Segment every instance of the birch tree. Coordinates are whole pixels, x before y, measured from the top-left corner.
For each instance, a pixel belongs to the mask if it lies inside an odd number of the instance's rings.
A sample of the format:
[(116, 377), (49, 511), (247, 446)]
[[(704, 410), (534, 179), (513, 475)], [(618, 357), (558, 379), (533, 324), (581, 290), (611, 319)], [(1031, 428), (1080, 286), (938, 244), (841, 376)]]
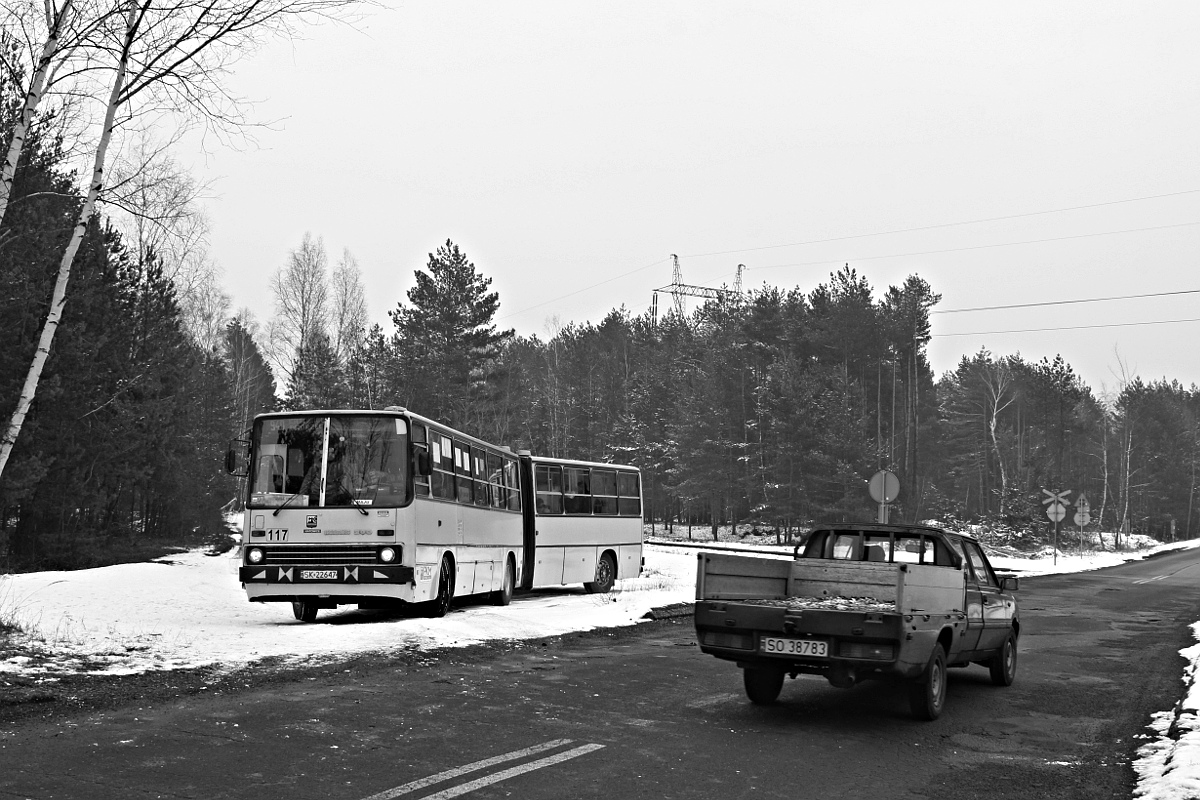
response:
[(72, 84), (83, 75), (102, 49), (108, 19), (117, 8), (107, 0), (12, 0), (5, 3), (0, 14), (0, 30), (3, 34), (2, 68), (13, 83), (22, 87), (23, 103), (0, 172), (0, 223), (2, 223), (9, 204), (14, 178), (30, 129), (46, 96), (52, 94), (60, 84)]
[(341, 259), (333, 270), (331, 282), (332, 299), (331, 316), (331, 343), (336, 354), (346, 365), (353, 362), (364, 343), (369, 320), (364, 286), (360, 267), (349, 249), (345, 249)]
[[(43, 21), (46, 33), (30, 78), (24, 109), (0, 175), (0, 214), (7, 205), (24, 138), (47, 88), (66, 73), (75, 76), (74, 92), (101, 101), (103, 112), (86, 197), (60, 264), (48, 312), (20, 396), (0, 442), (0, 477), (30, 408), (63, 311), (73, 261), (105, 187), (107, 153), (117, 126), (158, 114), (177, 122), (202, 121), (225, 133), (240, 130), (245, 121), (243, 101), (227, 92), (222, 82), (234, 64), (271, 34), (291, 34), (298, 23), (331, 17), (359, 3), (353, 0), (70, 0), (45, 0)], [(15, 7), (6, 20), (19, 27), (39, 19), (28, 2)], [(108, 76), (104, 91), (97, 91), (101, 76)]]
[(312, 349), (318, 336), (328, 336), (327, 329), (329, 313), (329, 286), (328, 259), (323, 240), (306, 232), (298, 249), (292, 251), (286, 266), (279, 269), (271, 278), (271, 287), (274, 294), (276, 315), (269, 328), (269, 355), (284, 382), (289, 384), (303, 367), (304, 352)]

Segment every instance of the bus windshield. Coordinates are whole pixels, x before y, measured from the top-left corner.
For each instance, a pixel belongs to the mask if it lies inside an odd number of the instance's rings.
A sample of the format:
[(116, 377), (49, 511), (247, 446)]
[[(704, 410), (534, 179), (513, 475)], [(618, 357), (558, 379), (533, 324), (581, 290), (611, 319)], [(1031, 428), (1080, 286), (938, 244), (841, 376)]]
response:
[(253, 464), (249, 506), (398, 506), (407, 504), (411, 498), (411, 483), (408, 472), (408, 425), (403, 417), (367, 415), (274, 416), (259, 420), (253, 434)]

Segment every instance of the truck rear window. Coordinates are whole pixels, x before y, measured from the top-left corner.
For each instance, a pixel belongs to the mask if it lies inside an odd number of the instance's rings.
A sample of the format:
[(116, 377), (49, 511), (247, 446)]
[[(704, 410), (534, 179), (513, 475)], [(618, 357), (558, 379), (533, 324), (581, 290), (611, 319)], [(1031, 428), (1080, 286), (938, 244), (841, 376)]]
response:
[(938, 536), (914, 533), (875, 531), (826, 531), (818, 530), (812, 532), (799, 556), (803, 558), (817, 558), (856, 561), (920, 564), (953, 567), (956, 560), (945, 543)]

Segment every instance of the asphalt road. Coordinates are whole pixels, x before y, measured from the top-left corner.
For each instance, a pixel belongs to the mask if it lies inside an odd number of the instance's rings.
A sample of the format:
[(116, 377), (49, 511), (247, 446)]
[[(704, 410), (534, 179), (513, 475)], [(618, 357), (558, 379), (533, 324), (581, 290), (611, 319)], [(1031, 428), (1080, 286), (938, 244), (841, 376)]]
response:
[(902, 690), (876, 682), (841, 691), (812, 676), (788, 682), (774, 707), (752, 706), (744, 696), (737, 667), (698, 653), (689, 617), (518, 645), (445, 651), (422, 663), (374, 662), (254, 688), (77, 716), (23, 722), (0, 737), (0, 798), (207, 798), (360, 800), (518, 797), (529, 800), (592, 797), (647, 798), (1130, 798), (1136, 780), (1130, 765), (1153, 713), (1170, 709), (1183, 692), (1181, 648), (1195, 643), (1188, 626), (1200, 618), (1200, 555), (1190, 550), (1102, 571), (1022, 580), (1023, 626), (1016, 683), (994, 688), (982, 666), (951, 671), (946, 710), (934, 723), (912, 720)]

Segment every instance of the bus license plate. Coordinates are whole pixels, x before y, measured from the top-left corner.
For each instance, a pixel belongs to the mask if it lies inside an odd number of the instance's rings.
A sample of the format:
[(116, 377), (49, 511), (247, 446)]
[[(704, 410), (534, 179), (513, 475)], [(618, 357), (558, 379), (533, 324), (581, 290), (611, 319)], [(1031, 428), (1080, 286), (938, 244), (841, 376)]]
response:
[(308, 581), (331, 580), (336, 580), (340, 577), (337, 570), (300, 570), (300, 579)]
[(828, 641), (819, 639), (797, 639), (770, 637), (760, 637), (760, 651), (766, 654), (811, 657), (828, 657)]

